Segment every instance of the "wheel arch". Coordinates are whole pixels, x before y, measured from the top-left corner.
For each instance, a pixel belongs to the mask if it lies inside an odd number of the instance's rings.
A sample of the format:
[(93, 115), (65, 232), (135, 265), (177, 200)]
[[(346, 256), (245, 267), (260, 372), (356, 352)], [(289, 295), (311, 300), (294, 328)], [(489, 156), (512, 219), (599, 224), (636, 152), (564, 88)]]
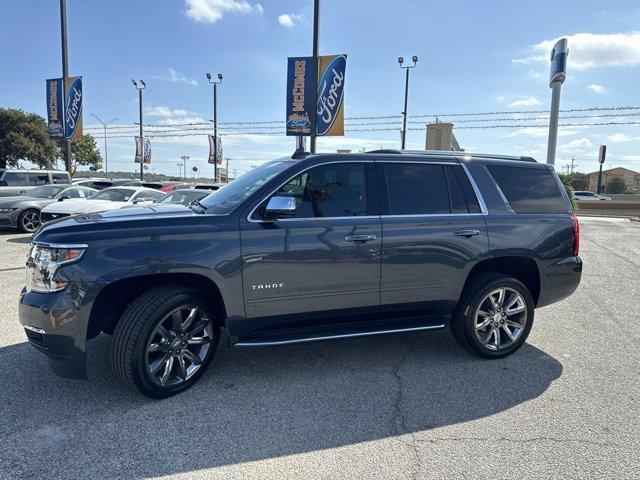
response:
[(507, 275), (517, 279), (525, 285), (531, 294), (536, 306), (540, 297), (541, 286), (540, 271), (537, 263), (533, 258), (524, 256), (502, 256), (489, 258), (481, 261), (472, 267), (468, 274), (464, 286), (465, 290), (473, 277), (485, 273), (495, 273)]
[(207, 276), (195, 273), (159, 273), (124, 278), (108, 284), (98, 292), (92, 304), (88, 322), (87, 339), (92, 338), (102, 332), (111, 333), (114, 329), (128, 305), (137, 297), (152, 288), (165, 285), (173, 285), (191, 288), (202, 293), (205, 300), (213, 310), (215, 317), (222, 327), (227, 327), (227, 315), (223, 297), (217, 284)]

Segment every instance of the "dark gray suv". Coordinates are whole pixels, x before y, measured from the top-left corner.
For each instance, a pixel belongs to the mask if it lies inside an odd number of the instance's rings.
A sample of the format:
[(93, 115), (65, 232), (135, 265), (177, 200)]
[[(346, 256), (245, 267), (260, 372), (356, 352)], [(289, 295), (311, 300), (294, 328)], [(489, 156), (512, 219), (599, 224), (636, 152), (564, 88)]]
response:
[(147, 396), (158, 398), (178, 393), (196, 382), (212, 359), (223, 327), (231, 345), (238, 347), (270, 346), (329, 339), (442, 329), (448, 326), (461, 346), (485, 358), (500, 358), (515, 352), (525, 341), (533, 324), (534, 309), (566, 298), (577, 288), (581, 275), (578, 221), (571, 211), (570, 201), (552, 168), (528, 158), (446, 152), (387, 151), (345, 155), (298, 153), (260, 166), (187, 208), (179, 205), (154, 205), (68, 218), (45, 225), (35, 234), (27, 263), (28, 282), (20, 297), (20, 320), (32, 345), (48, 355), (52, 369), (59, 375), (78, 378), (86, 377), (85, 354), (89, 340), (104, 332), (113, 336), (111, 358), (117, 376)]

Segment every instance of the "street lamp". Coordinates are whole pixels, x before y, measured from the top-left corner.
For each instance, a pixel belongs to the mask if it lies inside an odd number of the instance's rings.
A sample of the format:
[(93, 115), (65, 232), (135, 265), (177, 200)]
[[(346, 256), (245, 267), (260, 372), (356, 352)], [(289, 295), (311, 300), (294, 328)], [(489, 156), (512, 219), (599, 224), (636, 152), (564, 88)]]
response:
[(217, 75), (218, 80), (213, 80), (211, 73), (206, 73), (206, 77), (209, 83), (213, 85), (213, 115), (215, 148), (214, 149), (214, 183), (218, 182), (218, 171), (217, 167), (218, 163), (218, 148), (217, 125), (217, 85), (222, 82), (223, 78), (223, 74), (219, 73)]
[(117, 120), (118, 120), (118, 118), (114, 118), (106, 123), (101, 120), (96, 114), (90, 114), (94, 117), (103, 125), (104, 129), (104, 140), (105, 162), (105, 172), (107, 176), (108, 174), (108, 160), (107, 139), (107, 125), (108, 125)]
[(144, 152), (143, 129), (143, 108), (142, 91), (146, 88), (146, 84), (143, 80), (139, 80), (140, 86), (138, 84), (135, 79), (131, 79), (132, 83), (138, 92), (139, 94), (139, 123), (140, 131), (139, 129), (140, 143), (140, 151), (141, 155), (140, 160), (140, 180), (142, 181), (144, 178), (144, 171), (143, 167), (144, 163)]
[(398, 57), (398, 62), (401, 69), (405, 69), (406, 73), (405, 88), (404, 104), (403, 117), (403, 126), (401, 140), (401, 149), (405, 149), (406, 139), (407, 110), (408, 98), (409, 76), (409, 70), (415, 67), (418, 61), (418, 56), (412, 56), (413, 65), (409, 65), (403, 66), (404, 61), (404, 57)]

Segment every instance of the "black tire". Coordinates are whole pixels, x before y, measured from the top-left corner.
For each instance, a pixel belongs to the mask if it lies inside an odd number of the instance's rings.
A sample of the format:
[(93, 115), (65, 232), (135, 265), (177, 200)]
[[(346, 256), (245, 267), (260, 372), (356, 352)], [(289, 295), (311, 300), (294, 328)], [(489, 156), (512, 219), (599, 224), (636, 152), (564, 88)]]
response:
[(40, 212), (36, 209), (28, 209), (23, 212), (19, 216), (17, 224), (20, 231), (24, 233), (32, 233), (36, 231), (41, 225), (40, 218)]
[[(199, 292), (181, 286), (169, 285), (154, 288), (143, 293), (128, 306), (113, 332), (111, 355), (113, 368), (117, 376), (130, 386), (149, 398), (165, 398), (181, 392), (192, 386), (204, 372), (213, 358), (220, 336), (220, 322), (215, 317), (212, 310)], [(193, 307), (203, 310), (202, 320), (211, 319), (210, 334), (207, 351), (199, 366), (193, 374), (176, 385), (158, 385), (158, 379), (148, 370), (149, 343), (157, 334), (156, 329), (160, 323), (166, 322), (169, 314), (177, 309)], [(170, 353), (156, 352), (160, 355), (170, 355)], [(162, 344), (167, 348), (173, 348), (168, 344)], [(169, 352), (180, 352), (180, 350), (172, 350)]]
[[(531, 294), (525, 285), (517, 279), (502, 274), (486, 273), (478, 275), (471, 279), (464, 291), (450, 323), (450, 329), (455, 339), (462, 347), (479, 356), (492, 359), (505, 357), (513, 353), (523, 345), (529, 335), (534, 319), (534, 302)], [(506, 337), (508, 344), (500, 348), (490, 347), (483, 343), (476, 333), (476, 313), (489, 294), (501, 288), (505, 288), (519, 293), (524, 303), (524, 312), (519, 316), (524, 319), (523, 328), (519, 331), (519, 335), (515, 341), (511, 341)], [(496, 335), (501, 335), (501, 339), (506, 336), (500, 325)]]

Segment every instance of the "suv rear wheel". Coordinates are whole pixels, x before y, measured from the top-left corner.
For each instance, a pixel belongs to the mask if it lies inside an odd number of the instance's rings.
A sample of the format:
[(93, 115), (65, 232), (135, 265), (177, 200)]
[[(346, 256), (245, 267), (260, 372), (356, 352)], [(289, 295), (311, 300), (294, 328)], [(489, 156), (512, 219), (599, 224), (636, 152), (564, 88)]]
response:
[(197, 291), (178, 286), (164, 286), (151, 289), (144, 293), (129, 305), (115, 329), (112, 344), (112, 364), (117, 375), (124, 381), (147, 397), (154, 398), (165, 398), (183, 391), (193, 385), (204, 372), (211, 361), (220, 338), (220, 325), (215, 320), (211, 310)]
[(473, 278), (465, 290), (451, 322), (451, 330), (458, 343), (471, 352), (486, 358), (501, 358), (511, 354), (521, 347), (526, 340), (533, 324), (534, 314), (534, 306), (532, 297), (526, 286), (515, 278), (498, 274), (482, 274)]

